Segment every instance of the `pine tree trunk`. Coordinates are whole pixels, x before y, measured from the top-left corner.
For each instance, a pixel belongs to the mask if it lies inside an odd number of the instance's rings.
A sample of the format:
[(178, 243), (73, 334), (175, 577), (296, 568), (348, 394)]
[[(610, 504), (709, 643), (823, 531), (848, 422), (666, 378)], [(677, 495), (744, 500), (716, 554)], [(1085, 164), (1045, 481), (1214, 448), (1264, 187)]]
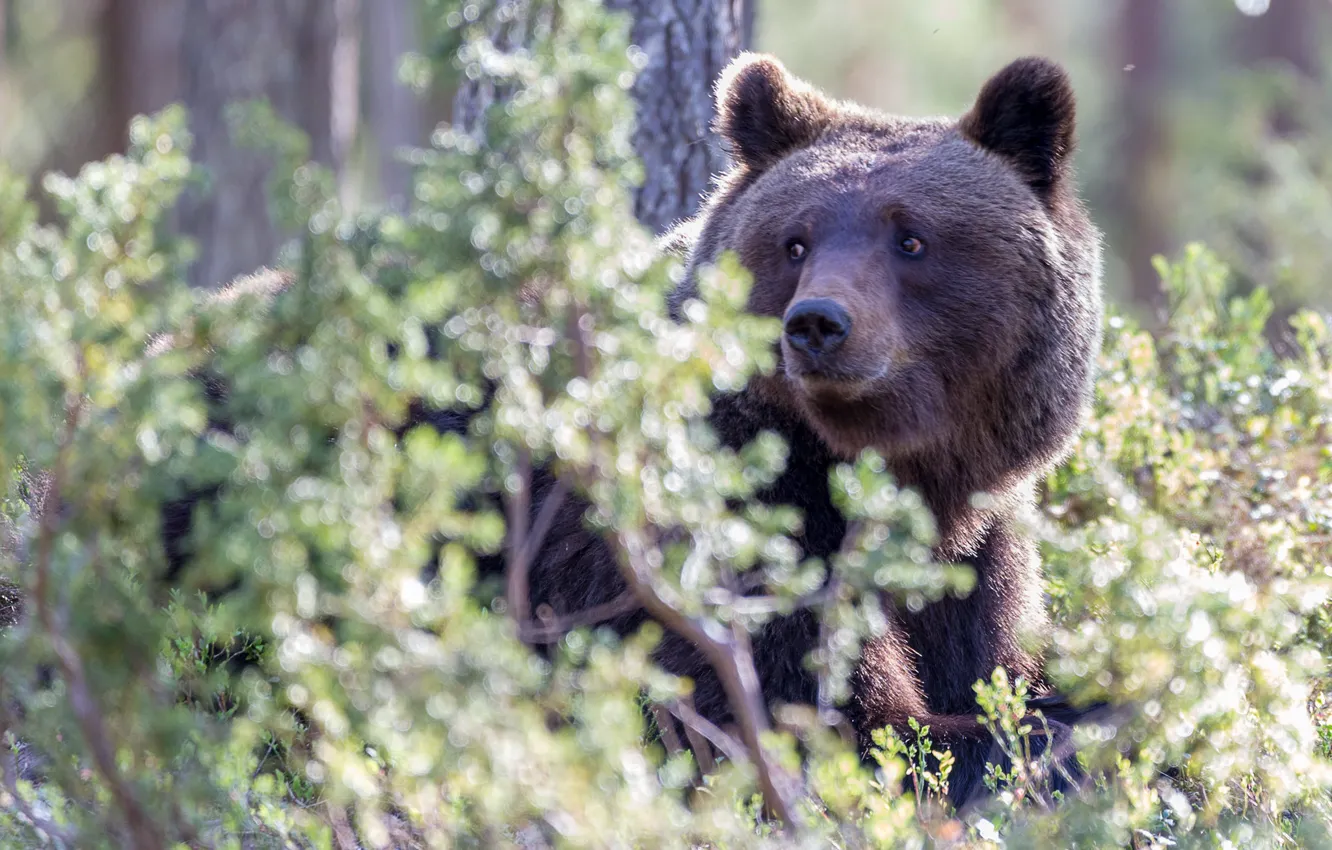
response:
[(215, 286), (274, 261), (284, 235), (275, 228), (269, 215), (266, 185), (272, 167), (266, 156), (234, 145), (225, 116), (229, 103), (266, 99), (280, 116), (295, 123), (310, 137), (313, 160), (332, 165), (344, 151), (336, 132), (333, 72), (342, 0), (189, 0), (186, 14), (184, 40), (183, 99), (188, 108), (195, 141), (193, 156), (210, 174), (208, 191), (183, 198), (179, 211), (180, 229), (195, 239), (200, 253), (190, 276), (193, 286)]
[(1168, 253), (1172, 245), (1167, 210), (1169, 195), (1169, 155), (1164, 118), (1165, 95), (1168, 84), (1166, 61), (1169, 10), (1163, 0), (1127, 0), (1123, 7), (1120, 32), (1123, 66), (1121, 98), (1125, 138), (1120, 159), (1125, 169), (1118, 182), (1118, 219), (1124, 229), (1125, 259), (1127, 263), (1133, 300), (1146, 311), (1149, 325), (1157, 321), (1164, 300), (1159, 279), (1152, 262), (1155, 255)]
[(713, 85), (727, 63), (747, 46), (752, 35), (754, 0), (610, 0), (609, 7), (627, 11), (633, 16), (632, 41), (647, 53), (647, 64), (636, 80), (634, 95), (638, 105), (635, 147), (645, 169), (645, 182), (635, 195), (635, 212), (641, 223), (658, 233), (674, 222), (694, 213), (713, 176), (729, 167), (728, 157), (710, 128), (714, 116)]
[(122, 143), (111, 149), (121, 151), (128, 122), (135, 115), (154, 112), (179, 99), (181, 92), (180, 61), (185, 9), (185, 0), (109, 0), (106, 15), (99, 34), (100, 64), (106, 76), (105, 84), (113, 107), (109, 119), (115, 133)]
[(10, 6), (8, 0), (0, 0), (0, 71), (3, 71), (8, 51), (10, 30), (9, 27)]
[[(172, 23), (171, 11), (156, 8), (165, 5), (179, 5), (183, 0), (91, 0), (78, 4), (59, 5), (61, 33), (72, 39), (88, 38), (95, 47), (95, 69), (82, 102), (74, 103), (53, 128), (52, 144), (36, 165), (36, 174), (54, 171), (75, 174), (85, 163), (125, 149), (127, 123), (134, 114), (162, 108), (176, 95), (174, 67), (168, 67), (174, 57), (164, 56), (157, 40)], [(50, 200), (40, 193), (35, 193), (44, 218), (54, 214)], [(170, 43), (179, 43), (178, 33), (167, 33)], [(11, 14), (7, 3), (3, 13)]]
[[(632, 90), (637, 104), (636, 151), (644, 166), (645, 181), (635, 194), (635, 211), (640, 222), (658, 234), (674, 222), (695, 213), (713, 175), (726, 170), (730, 161), (710, 127), (714, 116), (713, 83), (730, 59), (747, 47), (752, 36), (754, 0), (609, 0), (608, 7), (632, 15), (632, 41), (644, 51), (647, 61)], [(475, 126), (489, 104), (501, 95), (481, 84), (464, 84), (455, 100), (454, 120), (463, 126)], [(498, 46), (521, 45), (527, 26), (517, 17), (492, 36)]]
[(361, 55), (362, 51), (361, 0), (324, 0), (334, 8), (333, 36), (328, 43), (331, 49), (328, 84), (321, 89), (329, 94), (330, 145), (329, 160), (338, 175), (340, 199), (344, 210), (354, 210), (359, 204), (358, 187), (354, 186), (349, 165), (353, 157), (361, 121)]
[(372, 133), (375, 150), (375, 174), (380, 199), (396, 209), (404, 207), (411, 188), (411, 172), (409, 166), (398, 159), (397, 154), (402, 148), (423, 145), (421, 104), (415, 94), (398, 80), (397, 71), (403, 55), (417, 48), (414, 37), (417, 9), (413, 0), (377, 0), (366, 4), (363, 24), (367, 59), (365, 66), (367, 95), (366, 122)]

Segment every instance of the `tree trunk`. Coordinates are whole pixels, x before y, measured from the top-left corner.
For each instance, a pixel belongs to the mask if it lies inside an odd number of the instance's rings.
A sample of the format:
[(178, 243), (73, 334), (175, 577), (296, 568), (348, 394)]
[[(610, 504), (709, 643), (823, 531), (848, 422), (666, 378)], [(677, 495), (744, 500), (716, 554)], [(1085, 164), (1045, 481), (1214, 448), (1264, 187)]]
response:
[[(646, 53), (646, 64), (636, 80), (633, 92), (637, 105), (636, 151), (644, 166), (645, 181), (635, 194), (635, 211), (640, 222), (656, 233), (697, 211), (701, 196), (708, 190), (712, 176), (729, 168), (728, 156), (710, 127), (714, 116), (713, 83), (730, 59), (746, 48), (752, 33), (754, 0), (676, 0), (667, 4), (654, 0), (609, 0), (607, 7), (628, 12), (632, 17), (632, 41)], [(496, 93), (474, 83), (462, 86), (455, 101), (454, 120), (465, 126), (474, 126)], [(526, 29), (520, 19), (493, 36), (498, 45), (518, 46)]]
[(179, 99), (181, 92), (181, 40), (184, 31), (185, 0), (108, 0), (99, 46), (101, 55), (98, 62), (106, 73), (115, 132), (122, 142), (112, 150), (122, 150), (128, 122), (135, 115), (154, 112)]
[(367, 56), (365, 67), (368, 101), (366, 105), (366, 122), (373, 136), (375, 160), (374, 169), (380, 199), (393, 208), (404, 208), (411, 188), (411, 172), (408, 164), (398, 161), (397, 152), (402, 148), (423, 145), (421, 105), (414, 93), (398, 81), (397, 70), (404, 54), (417, 48), (414, 36), (416, 5), (412, 0), (379, 0), (365, 5), (364, 28), (364, 45)]
[(361, 0), (325, 0), (334, 7), (335, 23), (331, 47), (329, 84), (323, 87), (330, 97), (330, 160), (339, 177), (339, 195), (344, 210), (353, 210), (358, 204), (358, 193), (351, 179), (349, 164), (353, 158), (361, 117)]
[(1118, 220), (1123, 229), (1125, 252), (1133, 300), (1140, 308), (1147, 308), (1149, 324), (1156, 321), (1164, 298), (1152, 261), (1154, 256), (1167, 253), (1171, 247), (1169, 221), (1167, 214), (1169, 158), (1164, 112), (1167, 81), (1164, 62), (1169, 12), (1161, 0), (1127, 0), (1123, 7), (1120, 33), (1123, 71), (1121, 97), (1125, 136), (1120, 160), (1125, 168), (1118, 181)]
[(190, 275), (193, 286), (217, 286), (274, 260), (284, 235), (276, 230), (269, 215), (266, 185), (272, 165), (264, 155), (234, 146), (225, 116), (229, 103), (266, 99), (278, 114), (300, 127), (310, 138), (312, 159), (335, 167), (346, 153), (344, 100), (355, 92), (334, 91), (336, 83), (345, 83), (346, 74), (335, 74), (339, 23), (351, 20), (344, 0), (189, 0), (185, 19), (183, 93), (195, 139), (194, 158), (210, 172), (209, 191), (182, 199), (178, 213), (182, 231), (195, 239), (200, 255)]
[[(87, 0), (81, 3), (66, 3), (61, 6), (61, 37), (72, 39), (87, 37), (95, 46), (96, 68), (82, 97), (62, 111), (50, 130), (53, 143), (34, 164), (37, 175), (53, 170), (73, 174), (88, 162), (125, 150), (128, 123), (134, 115), (156, 111), (179, 98), (180, 46), (185, 0)], [(12, 24), (13, 4), (0, 0), (0, 45)], [(35, 197), (44, 220), (55, 214), (49, 198), (39, 193)]]
[(715, 114), (712, 92), (714, 81), (729, 61), (747, 46), (746, 29), (752, 29), (754, 0), (679, 0), (667, 4), (656, 0), (611, 0), (608, 7), (629, 12), (633, 16), (632, 41), (647, 53), (647, 64), (638, 76), (633, 93), (638, 104), (635, 147), (644, 167), (645, 181), (635, 194), (635, 212), (641, 223), (659, 234), (675, 221), (693, 214), (713, 175), (726, 170), (730, 161), (710, 127)]
[[(65, 4), (59, 8), (61, 33), (69, 33), (71, 38), (89, 37), (95, 45), (95, 71), (81, 100), (74, 103), (52, 126), (51, 144), (37, 164), (36, 174), (54, 171), (74, 174), (87, 162), (123, 149), (126, 125), (130, 115), (124, 91), (124, 78), (131, 60), (125, 58), (132, 44), (127, 41), (132, 31), (125, 17), (127, 0), (94, 0), (80, 4)], [(54, 213), (49, 198), (40, 193), (37, 198), (44, 219)]]

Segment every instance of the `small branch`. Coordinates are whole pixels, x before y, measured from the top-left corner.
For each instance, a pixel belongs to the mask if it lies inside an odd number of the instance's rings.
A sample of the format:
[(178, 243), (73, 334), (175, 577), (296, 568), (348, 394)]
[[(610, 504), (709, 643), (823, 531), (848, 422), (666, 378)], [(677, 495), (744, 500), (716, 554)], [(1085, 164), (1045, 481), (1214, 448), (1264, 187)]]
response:
[(663, 743), (670, 757), (682, 752), (684, 748), (676, 729), (674, 718), (665, 706), (659, 703), (653, 703), (650, 708), (659, 731)]
[(575, 305), (568, 312), (566, 318), (567, 327), (566, 332), (568, 336), (575, 344), (574, 358), (576, 373), (586, 380), (591, 376), (591, 361), (585, 341), (582, 321), (585, 314), (579, 305)]
[[(738, 764), (745, 764), (750, 762), (746, 749), (742, 743), (700, 714), (688, 700), (674, 700), (667, 704), (668, 709), (680, 719), (691, 738), (691, 744), (697, 749), (699, 743), (710, 744), (715, 747), (729, 760)], [(704, 772), (711, 772), (714, 768), (709, 752), (707, 760), (708, 766), (704, 768)], [(705, 740), (701, 743), (691, 733), (696, 733)], [(706, 753), (708, 748), (705, 744), (702, 748)]]
[[(534, 625), (530, 618), (530, 572), (557, 514), (564, 503), (569, 489), (564, 481), (558, 479), (543, 501), (535, 522), (529, 530), (527, 523), (530, 506), (532, 473), (529, 456), (523, 450), (518, 461), (518, 473), (521, 477), (520, 490), (509, 503), (510, 554), (506, 580), (506, 598), (511, 615), (519, 627), (519, 638), (528, 643), (549, 643), (558, 641), (564, 634), (580, 625), (595, 623), (597, 619), (572, 620), (566, 625)], [(573, 616), (578, 618), (607, 617), (620, 612), (618, 600)]]
[(554, 486), (543, 501), (541, 509), (531, 530), (525, 547), (522, 553), (524, 562), (530, 570), (530, 565), (534, 563), (546, 536), (569, 491), (568, 485), (562, 480), (557, 480)]
[(360, 846), (355, 831), (352, 826), (345, 810), (333, 804), (327, 804), (329, 822), (332, 829), (335, 846), (338, 850), (357, 850)]
[[(836, 714), (832, 696), (832, 684), (830, 680), (830, 669), (831, 641), (826, 617), (818, 616), (819, 629), (818, 644), (824, 655), (826, 661), (821, 664), (817, 673), (817, 711), (820, 722), (827, 724)], [(830, 576), (825, 587), (828, 600), (835, 599), (840, 591), (840, 580), (835, 576)]]
[(707, 741), (707, 736), (695, 727), (685, 723), (685, 737), (689, 739), (689, 749), (694, 755), (694, 762), (698, 764), (698, 772), (706, 776), (717, 769), (717, 762), (713, 757), (713, 745)]
[(537, 623), (529, 620), (520, 626), (520, 638), (526, 642), (536, 644), (556, 643), (571, 631), (584, 626), (595, 625), (622, 614), (630, 613), (640, 607), (636, 596), (632, 593), (626, 592), (610, 602), (599, 604), (575, 613)]
[(705, 591), (702, 595), (705, 602), (711, 605), (724, 606), (742, 616), (757, 616), (773, 614), (788, 614), (793, 612), (823, 605), (835, 599), (839, 590), (830, 582), (822, 588), (792, 599), (773, 596), (751, 596), (739, 594), (725, 588), (715, 587)]
[(643, 561), (643, 542), (630, 533), (616, 532), (609, 536), (618, 549), (622, 575), (648, 613), (664, 625), (687, 639), (701, 652), (719, 678), (741, 730), (744, 745), (756, 770), (760, 787), (770, 810), (792, 830), (799, 831), (801, 824), (797, 817), (798, 784), (767, 756), (762, 740), (769, 730), (766, 709), (748, 641), (736, 637), (744, 631), (737, 626), (729, 635), (714, 621), (688, 616), (665, 599), (659, 592), (651, 579), (651, 568)]
[[(713, 757), (712, 746), (703, 732), (694, 726), (685, 722), (684, 729), (697, 765), (702, 775), (706, 776), (716, 771), (716, 763)], [(748, 763), (746, 759), (741, 763)]]
[[(771, 614), (785, 614), (825, 605), (836, 600), (841, 592), (841, 584), (829, 565), (828, 580), (818, 589), (792, 599), (766, 595), (746, 595), (726, 588), (716, 587), (706, 590), (703, 594), (704, 601), (711, 605), (724, 606), (743, 616), (757, 616)], [(844, 557), (853, 552), (863, 531), (863, 522), (857, 519), (848, 525), (839, 554)]]
[(519, 626), (528, 621), (530, 612), (528, 572), (530, 563), (527, 557), (528, 549), (528, 528), (531, 488), (531, 472), (530, 457), (526, 450), (519, 448), (516, 472), (519, 478), (518, 490), (508, 500), (508, 512), (509, 554), (506, 581), (506, 600), (510, 615)]
[(124, 817), (135, 847), (144, 850), (158, 850), (166, 845), (157, 826), (142, 807), (116, 764), (115, 750), (98, 705), (88, 685), (81, 657), (65, 637), (54, 613), (50, 596), (50, 578), (52, 555), (60, 511), (61, 494), (67, 471), (69, 455), (83, 410), (82, 400), (71, 395), (66, 405), (65, 428), (60, 440), (48, 487), (43, 495), (35, 569), (36, 573), (34, 593), (38, 622), (49, 640), (69, 689), (70, 703), (94, 761)]

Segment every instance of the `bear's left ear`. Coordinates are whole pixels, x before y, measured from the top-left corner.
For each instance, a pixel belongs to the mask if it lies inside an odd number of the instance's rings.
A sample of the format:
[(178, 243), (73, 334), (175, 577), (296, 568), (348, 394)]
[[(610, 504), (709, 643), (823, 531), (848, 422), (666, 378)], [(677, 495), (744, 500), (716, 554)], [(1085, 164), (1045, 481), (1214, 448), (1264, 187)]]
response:
[(1016, 60), (995, 75), (985, 84), (974, 106), (959, 122), (961, 132), (980, 146), (1008, 159), (1042, 196), (1047, 196), (1060, 182), (1067, 170), (1067, 164), (1075, 145), (1075, 96), (1068, 76), (1061, 66), (1047, 59), (1031, 57)]
[(834, 104), (812, 87), (791, 76), (780, 62), (771, 56), (752, 53), (742, 53), (724, 70), (716, 85), (716, 130), (727, 143), (733, 156), (739, 163), (758, 171), (765, 170), (793, 151), (812, 145), (834, 119)]

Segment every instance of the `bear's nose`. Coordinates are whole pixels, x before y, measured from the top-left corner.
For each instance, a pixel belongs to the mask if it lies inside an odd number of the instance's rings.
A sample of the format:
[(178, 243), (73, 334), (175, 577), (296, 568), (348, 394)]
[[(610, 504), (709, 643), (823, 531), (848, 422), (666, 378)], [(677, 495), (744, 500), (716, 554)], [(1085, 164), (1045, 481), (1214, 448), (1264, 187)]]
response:
[(788, 342), (794, 348), (812, 356), (816, 356), (831, 353), (845, 341), (851, 329), (851, 317), (843, 307), (834, 300), (826, 298), (814, 298), (800, 301), (789, 309), (784, 319), (784, 332)]

